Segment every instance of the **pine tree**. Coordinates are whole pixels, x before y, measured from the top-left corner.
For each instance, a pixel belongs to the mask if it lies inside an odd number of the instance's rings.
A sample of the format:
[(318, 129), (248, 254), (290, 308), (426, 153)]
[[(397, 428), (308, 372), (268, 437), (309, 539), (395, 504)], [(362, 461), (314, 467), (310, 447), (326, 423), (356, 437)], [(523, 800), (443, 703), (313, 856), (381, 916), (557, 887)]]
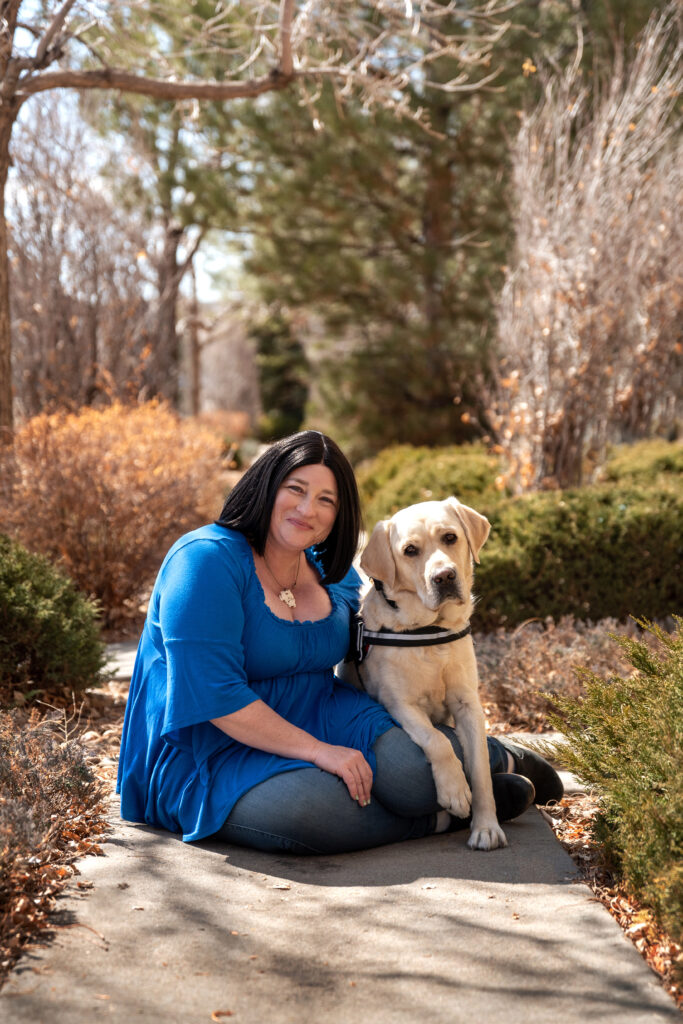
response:
[(324, 89), (303, 108), (282, 95), (260, 105), (250, 118), (244, 154), (256, 169), (245, 216), (257, 235), (249, 247), (247, 264), (265, 300), (305, 309), (324, 325), (316, 363), (320, 379), (316, 415), (342, 437), (356, 456), (395, 442), (434, 444), (470, 439), (487, 431), (486, 413), (479, 396), (494, 337), (493, 300), (501, 284), (511, 228), (506, 193), (507, 140), (515, 134), (519, 104), (536, 100), (539, 87), (524, 67), (533, 38), (524, 19), (545, 33), (545, 46), (556, 50), (573, 37), (552, 9), (540, 23), (535, 9), (521, 12), (518, 24), (493, 51), (490, 67), (498, 69), (489, 91), (451, 92), (442, 88), (454, 75), (450, 59), (431, 61), (428, 78), (415, 83), (411, 93), (412, 108), (421, 110), (431, 129), (349, 102), (341, 112), (331, 91)]
[(252, 334), (257, 343), (256, 361), (260, 372), (260, 390), (263, 412), (258, 425), (258, 431), (261, 441), (272, 441), (298, 431), (303, 422), (308, 394), (309, 365), (302, 345), (296, 335), (290, 322), (281, 312), (275, 311), (253, 327)]

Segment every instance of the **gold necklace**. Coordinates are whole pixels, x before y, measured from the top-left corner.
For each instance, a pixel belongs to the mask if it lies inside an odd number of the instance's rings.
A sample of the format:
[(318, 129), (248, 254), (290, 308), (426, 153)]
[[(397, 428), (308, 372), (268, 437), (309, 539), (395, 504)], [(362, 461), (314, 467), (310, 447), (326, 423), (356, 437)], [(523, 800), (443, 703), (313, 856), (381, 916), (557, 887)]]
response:
[(279, 588), (278, 598), (287, 606), (292, 609), (296, 608), (296, 601), (292, 592), (297, 583), (299, 572), (301, 555), (301, 551), (298, 558), (295, 578), (290, 587), (285, 587), (279, 581), (269, 566), (264, 553), (262, 556), (263, 561), (268, 571)]

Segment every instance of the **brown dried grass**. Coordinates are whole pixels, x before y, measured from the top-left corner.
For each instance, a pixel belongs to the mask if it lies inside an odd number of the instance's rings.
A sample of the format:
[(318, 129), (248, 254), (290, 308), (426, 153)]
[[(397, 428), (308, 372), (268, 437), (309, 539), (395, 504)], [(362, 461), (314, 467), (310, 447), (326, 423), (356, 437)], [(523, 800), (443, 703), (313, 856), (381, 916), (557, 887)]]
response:
[(490, 728), (503, 732), (521, 730), (542, 733), (550, 728), (547, 717), (551, 707), (545, 693), (579, 696), (583, 690), (576, 669), (585, 668), (597, 674), (624, 672), (629, 668), (622, 651), (609, 634), (618, 631), (640, 632), (634, 622), (625, 627), (610, 618), (595, 624), (565, 616), (560, 621), (532, 619), (509, 632), (501, 628), (492, 633), (475, 635), (475, 649), (480, 678), (480, 694), (487, 712)]
[(98, 840), (107, 829), (104, 802), (107, 787), (90, 771), (83, 746), (77, 741), (78, 715), (66, 712), (45, 714), (34, 708), (28, 713), (17, 710), (0, 712), (0, 979), (6, 974), (28, 944), (46, 929), (58, 895), (76, 871), (75, 861), (87, 853), (101, 853)]

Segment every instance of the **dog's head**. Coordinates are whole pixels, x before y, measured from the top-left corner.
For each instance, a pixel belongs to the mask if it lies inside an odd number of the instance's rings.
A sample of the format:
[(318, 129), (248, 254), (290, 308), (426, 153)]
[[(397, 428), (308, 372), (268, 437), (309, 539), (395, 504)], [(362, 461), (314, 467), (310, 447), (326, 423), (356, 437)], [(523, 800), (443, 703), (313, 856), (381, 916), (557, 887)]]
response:
[(479, 553), (489, 534), (490, 524), (484, 516), (460, 502), (453, 496), (443, 501), (430, 501), (410, 506), (397, 512), (391, 519), (381, 521), (375, 527), (361, 558), (361, 567), (371, 578), (381, 581), (388, 596), (398, 596), (402, 590), (417, 594), (421, 602), (430, 610), (437, 611), (448, 601), (463, 605), (471, 600), (472, 561), (479, 562)]

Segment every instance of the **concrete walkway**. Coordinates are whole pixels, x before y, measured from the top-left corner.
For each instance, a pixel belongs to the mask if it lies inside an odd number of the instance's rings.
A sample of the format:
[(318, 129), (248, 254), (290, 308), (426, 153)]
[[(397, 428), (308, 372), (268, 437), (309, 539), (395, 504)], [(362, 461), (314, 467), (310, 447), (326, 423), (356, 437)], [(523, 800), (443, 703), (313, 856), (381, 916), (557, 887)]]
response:
[(113, 831), (102, 856), (83, 859), (77, 881), (93, 887), (73, 890), (61, 903), (55, 941), (24, 956), (0, 994), (0, 1019), (7, 1024), (91, 1024), (98, 1021), (194, 1024), (232, 1019), (249, 1024), (354, 1024), (447, 1024), (485, 1020), (505, 1024), (680, 1021), (680, 1016), (653, 974), (607, 912), (578, 879), (575, 867), (536, 808), (506, 827), (510, 848), (489, 853), (469, 851), (464, 832), (349, 855), (311, 858), (270, 855), (214, 843), (185, 844), (172, 835), (121, 822), (112, 803)]

